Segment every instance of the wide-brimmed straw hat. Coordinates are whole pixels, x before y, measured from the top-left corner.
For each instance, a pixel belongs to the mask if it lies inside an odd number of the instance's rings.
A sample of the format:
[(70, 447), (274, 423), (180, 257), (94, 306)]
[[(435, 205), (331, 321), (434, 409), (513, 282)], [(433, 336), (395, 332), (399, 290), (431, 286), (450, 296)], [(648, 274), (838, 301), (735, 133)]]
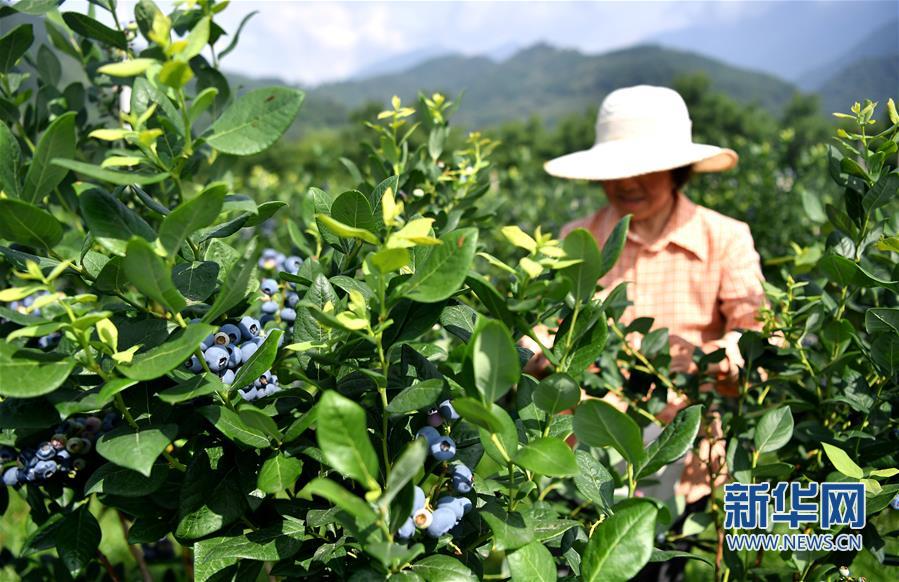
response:
[(597, 119), (595, 145), (589, 149), (575, 152), (547, 161), (544, 165), (545, 171), (554, 176), (568, 179), (607, 180), (618, 179), (691, 165), (695, 172), (721, 172), (732, 168), (737, 165), (738, 155), (731, 149), (692, 142), (692, 124), (685, 101), (676, 91), (663, 87), (640, 85), (616, 90), (607, 95), (600, 106)]

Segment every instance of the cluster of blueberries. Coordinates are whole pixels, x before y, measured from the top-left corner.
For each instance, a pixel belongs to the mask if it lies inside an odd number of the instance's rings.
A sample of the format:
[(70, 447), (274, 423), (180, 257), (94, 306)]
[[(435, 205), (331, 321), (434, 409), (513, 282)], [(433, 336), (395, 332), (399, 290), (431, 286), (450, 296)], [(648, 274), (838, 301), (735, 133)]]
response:
[[(100, 435), (111, 430), (116, 426), (119, 416), (114, 412), (109, 412), (102, 420), (97, 416), (68, 419), (61, 424), (49, 440), (41, 443), (35, 448), (25, 448), (17, 454), (14, 449), (7, 447), (0, 447), (0, 465), (6, 467), (3, 472), (3, 483), (8, 486), (45, 482), (57, 475), (63, 475), (72, 478), (88, 464), (85, 457), (92, 449)], [(15, 465), (7, 467), (12, 461), (16, 461)]]
[[(472, 503), (467, 497), (446, 495), (439, 497), (434, 505), (430, 506), (423, 490), (416, 486), (412, 513), (397, 532), (397, 537), (403, 541), (412, 537), (417, 529), (423, 529), (430, 537), (439, 538), (455, 527), (472, 508)], [(447, 422), (457, 421), (460, 417), (449, 400), (444, 400), (439, 406), (428, 413), (428, 426), (423, 427), (416, 433), (416, 437), (426, 439), (429, 446), (431, 456), (436, 460), (442, 462), (452, 461), (456, 454), (456, 445), (452, 438), (446, 435), (441, 435), (437, 428)], [(472, 491), (473, 477), (471, 469), (461, 462), (457, 461), (449, 465), (449, 473), (453, 491), (464, 496)]]
[[(266, 339), (260, 321), (246, 315), (237, 324), (227, 323), (221, 326), (218, 331), (205, 338), (200, 345), (206, 365), (210, 371), (218, 374), (223, 383), (231, 385), (242, 363), (246, 362)], [(267, 371), (254, 381), (252, 386), (245, 390), (240, 388), (238, 392), (244, 400), (250, 401), (274, 394), (282, 389), (278, 386), (278, 377)], [(204, 372), (203, 364), (197, 355), (192, 355), (184, 364), (185, 368), (194, 373)]]
[[(260, 321), (264, 325), (269, 321), (275, 320), (275, 314), (279, 315), (281, 321), (292, 326), (297, 317), (296, 308), (300, 298), (296, 292), (288, 291), (281, 297), (279, 293), (281, 287), (277, 279), (270, 278), (263, 278), (260, 284), (260, 290), (263, 295), (263, 302), (261, 308), (262, 314)], [(259, 268), (268, 271), (285, 272), (296, 275), (303, 264), (303, 258), (296, 256), (287, 256), (270, 248), (263, 251), (258, 263)]]
[[(49, 294), (46, 290), (40, 290), (20, 300), (7, 303), (7, 306), (10, 310), (25, 313), (27, 308), (31, 307), (38, 297)], [(61, 333), (57, 332), (53, 332), (37, 338), (37, 344), (41, 349), (48, 350), (54, 348), (59, 342), (61, 338)], [(40, 316), (41, 312), (39, 307), (30, 312), (33, 316)], [(0, 323), (5, 321), (2, 317)]]

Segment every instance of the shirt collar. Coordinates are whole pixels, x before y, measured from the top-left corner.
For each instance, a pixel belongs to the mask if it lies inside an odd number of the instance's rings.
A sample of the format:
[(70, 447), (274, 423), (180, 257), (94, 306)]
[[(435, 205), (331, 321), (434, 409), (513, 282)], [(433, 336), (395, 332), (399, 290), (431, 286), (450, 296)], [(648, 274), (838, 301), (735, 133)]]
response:
[[(698, 206), (681, 192), (677, 192), (675, 207), (659, 238), (647, 247), (652, 251), (656, 252), (662, 250), (669, 244), (673, 244), (693, 254), (701, 261), (706, 261), (708, 254), (708, 247), (707, 240), (703, 235), (703, 230), (699, 227)], [(609, 233), (621, 217), (613, 207), (609, 206), (605, 231)], [(630, 231), (627, 238), (634, 243), (642, 246), (645, 244)]]

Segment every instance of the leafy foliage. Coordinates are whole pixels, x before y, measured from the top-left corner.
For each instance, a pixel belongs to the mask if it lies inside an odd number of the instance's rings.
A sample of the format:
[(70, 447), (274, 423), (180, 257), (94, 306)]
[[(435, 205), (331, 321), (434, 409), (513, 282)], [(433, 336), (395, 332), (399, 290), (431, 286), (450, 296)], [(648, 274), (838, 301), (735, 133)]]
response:
[[(511, 191), (522, 184), (495, 140), (476, 132), (457, 139), (449, 123), (458, 104), (439, 94), (421, 95), (413, 108), (397, 98), (367, 126), (363, 159), (341, 161), (353, 185), (337, 194), (306, 184), (285, 201), (270, 199), (271, 187), (240, 189), (235, 156), (256, 155), (276, 142), (302, 108), (303, 94), (275, 87), (233, 96), (211, 49), (225, 33), (214, 21), (227, 4), (201, 0), (165, 14), (149, 0), (135, 5), (135, 26), (108, 28), (90, 14), (55, 13), (56, 2), (24, 2), (18, 9), (44, 16), (55, 51), (41, 46), (38, 61), (24, 56), (34, 40), (28, 24), (0, 37), (0, 277), (0, 335), (0, 446), (4, 471), (3, 509), (27, 517), (26, 535), (13, 548), (13, 570), (31, 577), (99, 579), (182, 570), (185, 557), (200, 580), (321, 577), (347, 579), (628, 579), (652, 562), (691, 557), (698, 576), (748, 580), (776, 572), (799, 578), (833, 578), (841, 565), (862, 573), (888, 567), (895, 558), (895, 524), (888, 505), (897, 493), (896, 422), (899, 327), (895, 159), (899, 120), (890, 101), (888, 126), (872, 134), (874, 103), (853, 106), (826, 157), (838, 194), (828, 201), (805, 197), (800, 205), (816, 226), (787, 260), (801, 275), (770, 284), (763, 333), (744, 333), (737, 399), (704, 389), (708, 376), (669, 373), (668, 333), (647, 321), (621, 322), (626, 287), (595, 300), (596, 280), (617, 261), (628, 226), (625, 218), (601, 250), (587, 231), (575, 230), (564, 240), (516, 225), (533, 207), (499, 215), (491, 184), (496, 168)], [(660, 469), (697, 450), (707, 438), (722, 444), (698, 460), (714, 485), (725, 473), (738, 481), (861, 481), (867, 489), (868, 520), (863, 553), (769, 554), (735, 552), (724, 546), (719, 487), (714, 486), (707, 508), (676, 527), (683, 501), (638, 498)], [(531, 354), (516, 344), (540, 322), (557, 330), (555, 344), (542, 347), (553, 372), (541, 381), (521, 371)], [(809, 171), (818, 154), (800, 150), (759, 159), (759, 174), (793, 156), (792, 170)], [(51, 55), (63, 52), (80, 63), (87, 78), (63, 87)], [(666, 424), (657, 418), (671, 393), (692, 402)], [(281, 249), (256, 250), (259, 239), (280, 239)], [(700, 370), (721, 355), (694, 353)], [(643, 336), (640, 352), (623, 340), (631, 332)], [(659, 424), (658, 437), (644, 444), (644, 428)], [(38, 89), (19, 93), (28, 74)], [(600, 398), (613, 392), (623, 410)]]

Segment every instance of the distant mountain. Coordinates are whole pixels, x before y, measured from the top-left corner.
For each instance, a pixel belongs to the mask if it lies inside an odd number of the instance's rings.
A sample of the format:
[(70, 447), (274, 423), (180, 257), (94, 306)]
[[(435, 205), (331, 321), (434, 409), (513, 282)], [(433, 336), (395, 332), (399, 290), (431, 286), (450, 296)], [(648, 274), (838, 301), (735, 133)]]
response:
[(596, 55), (588, 55), (575, 50), (556, 48), (546, 44), (537, 44), (516, 53), (505, 61), (497, 62), (485, 57), (444, 56), (429, 60), (404, 72), (379, 76), (371, 79), (323, 84), (309, 91), (309, 98), (324, 99), (354, 109), (370, 101), (386, 103), (394, 93), (408, 101), (414, 98), (419, 90), (429, 93), (437, 90), (455, 96), (464, 90), (463, 104), (455, 118), (460, 125), (475, 128), (538, 114), (549, 126), (571, 112), (596, 108), (604, 95), (618, 87), (644, 83), (670, 86), (678, 76), (700, 72), (708, 75), (713, 89), (723, 92), (744, 103), (756, 103), (777, 113), (787, 103), (795, 89), (792, 85), (767, 74), (743, 70), (694, 53), (647, 45)]
[(426, 47), (407, 52), (394, 55), (382, 60), (363, 66), (349, 76), (348, 80), (357, 81), (378, 76), (396, 73), (400, 73), (428, 60), (455, 53), (449, 49), (439, 46)]
[[(707, 25), (696, 24), (652, 37), (649, 41), (670, 47), (694, 51), (739, 67), (768, 72), (788, 81), (797, 82), (808, 71), (824, 66), (846, 54), (853, 47), (869, 41), (885, 20), (895, 19), (899, 14), (899, 3), (894, 0), (879, 1), (859, 0), (851, 2), (816, 2), (813, 10), (809, 10), (806, 2), (772, 2), (740, 3), (746, 13), (741, 19), (727, 18), (728, 3), (699, 3), (695, 10), (716, 14), (716, 18), (703, 19), (699, 13), (691, 17), (690, 23), (715, 22)], [(892, 38), (893, 46), (899, 45), (899, 30), (894, 26), (892, 33), (887, 39)]]
[(895, 100), (899, 99), (899, 55), (879, 57), (865, 57), (845, 67), (819, 86), (817, 91), (822, 97), (822, 110), (829, 115), (833, 112), (848, 112), (853, 103), (868, 98), (879, 103), (877, 110), (879, 116), (883, 113), (887, 100), (891, 97)]
[[(797, 84), (801, 89), (808, 91), (817, 91), (832, 78), (862, 59), (884, 57), (899, 57), (899, 18), (894, 18), (868, 35), (863, 41), (858, 43), (831, 61), (821, 66), (808, 70), (798, 77)], [(894, 87), (899, 87), (899, 79), (894, 79)]]

